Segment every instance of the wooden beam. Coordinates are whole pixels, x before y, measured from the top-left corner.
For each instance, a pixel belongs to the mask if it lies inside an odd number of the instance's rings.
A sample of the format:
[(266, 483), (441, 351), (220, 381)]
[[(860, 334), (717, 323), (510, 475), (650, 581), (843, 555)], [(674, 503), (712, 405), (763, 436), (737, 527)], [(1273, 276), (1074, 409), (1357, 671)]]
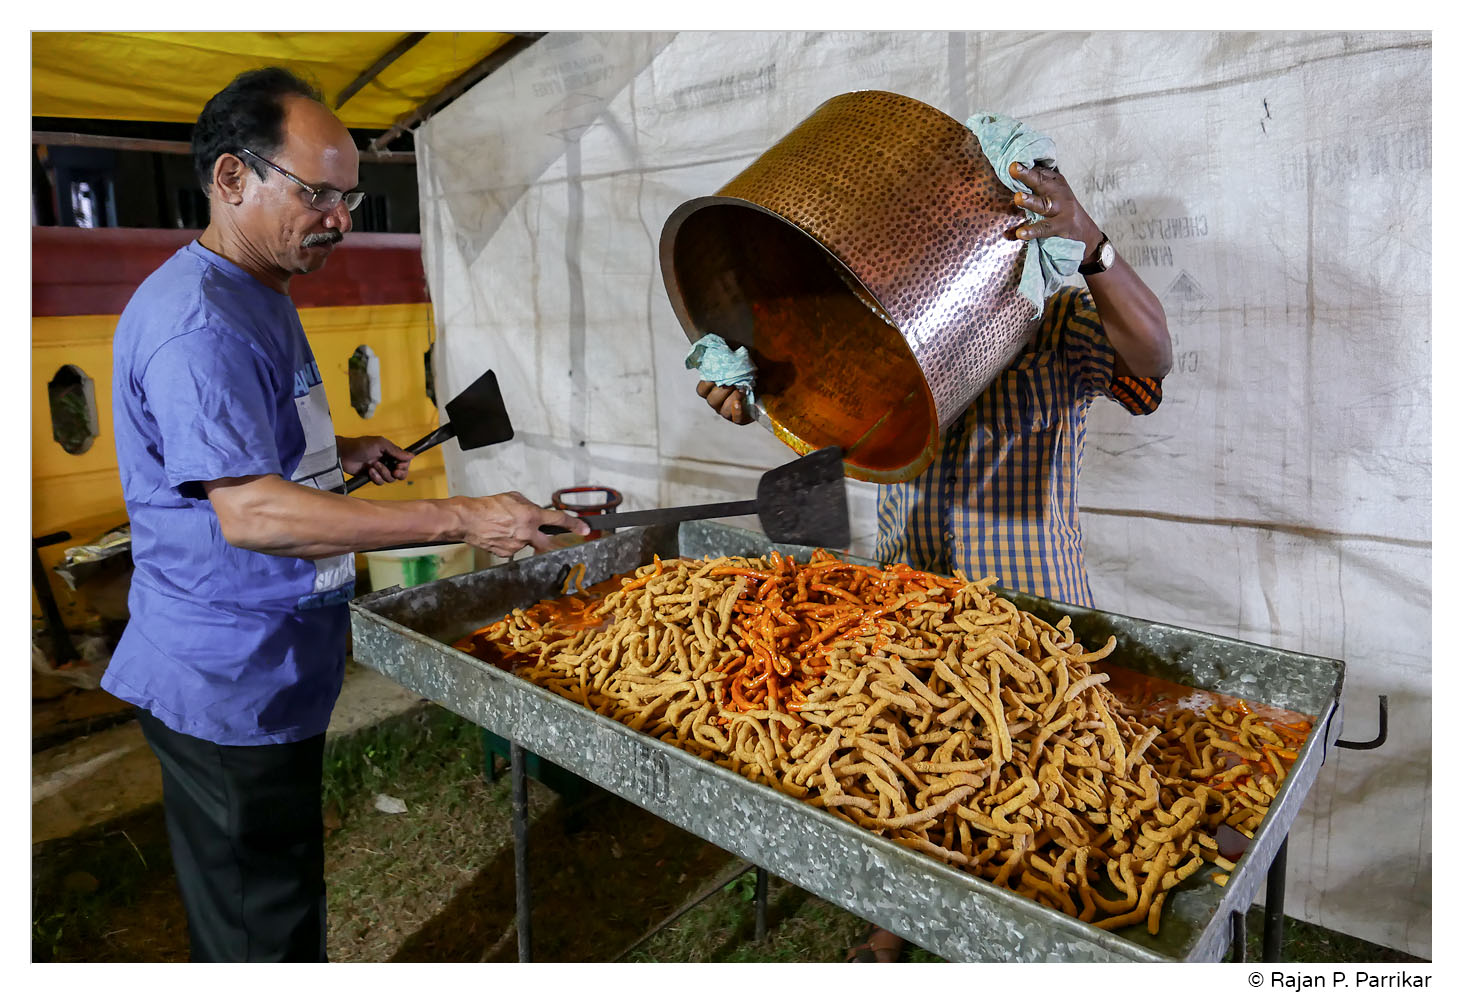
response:
[(405, 132), (421, 124), (447, 102), (460, 94), (500, 67), (510, 59), (542, 37), (544, 33), (519, 33), (459, 76), (438, 93), (413, 110), (402, 116), (386, 131), (372, 140), (368, 146), (369, 152), (381, 149)]
[(419, 32), (405, 34), (401, 40), (342, 90), (335, 100), (334, 107), (337, 111), (353, 96), (391, 64), (426, 37), (427, 32)]
[[(74, 133), (32, 131), (32, 145), (69, 146), (126, 151), (153, 152), (167, 154), (192, 155), (190, 142), (112, 136), (86, 135)], [(413, 151), (375, 151), (368, 148), (359, 152), (360, 161), (366, 163), (404, 164), (411, 165), (417, 161)]]

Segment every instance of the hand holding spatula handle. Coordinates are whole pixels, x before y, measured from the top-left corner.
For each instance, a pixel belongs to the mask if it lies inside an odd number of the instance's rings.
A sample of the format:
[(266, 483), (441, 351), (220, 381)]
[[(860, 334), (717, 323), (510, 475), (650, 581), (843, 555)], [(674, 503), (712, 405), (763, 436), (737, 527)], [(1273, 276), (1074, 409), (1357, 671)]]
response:
[[(420, 454), (456, 436), (461, 450), (468, 451), (510, 440), (514, 434), (494, 372), (488, 370), (446, 405), (447, 422), (406, 449), (415, 454)], [(367, 474), (361, 474), (344, 483), (344, 493), (350, 493), (371, 479)], [(391, 460), (382, 459), (389, 469), (395, 469)]]
[[(731, 517), (756, 514), (765, 533), (773, 542), (842, 549), (850, 544), (850, 531), (841, 448), (827, 447), (812, 452), (788, 464), (769, 470), (759, 480), (756, 500), (714, 503), (653, 510), (591, 515), (583, 519), (597, 529), (603, 529)], [(540, 531), (554, 535), (567, 530), (553, 526), (541, 526)]]

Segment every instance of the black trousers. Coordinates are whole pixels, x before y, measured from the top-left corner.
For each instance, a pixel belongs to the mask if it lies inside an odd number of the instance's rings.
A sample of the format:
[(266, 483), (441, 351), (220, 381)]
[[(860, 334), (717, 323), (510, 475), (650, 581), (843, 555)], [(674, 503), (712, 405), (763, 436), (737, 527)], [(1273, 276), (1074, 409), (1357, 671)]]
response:
[(296, 743), (255, 746), (223, 746), (173, 731), (149, 713), (139, 710), (141, 729), (162, 767), (166, 821), (175, 870), (186, 911), (193, 961), (222, 962), (326, 961), (326, 915), (321, 786), (324, 734)]

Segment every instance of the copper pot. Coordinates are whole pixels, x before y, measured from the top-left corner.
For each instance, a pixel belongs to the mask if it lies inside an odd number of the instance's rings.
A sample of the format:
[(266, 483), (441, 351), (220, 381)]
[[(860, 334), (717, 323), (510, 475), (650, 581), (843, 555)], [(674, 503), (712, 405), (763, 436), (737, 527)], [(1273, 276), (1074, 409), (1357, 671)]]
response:
[(712, 196), (691, 199), (671, 214), (660, 237), (660, 262), (670, 301), (689, 339), (712, 333), (750, 349), (758, 370), (757, 417), (800, 454), (832, 444), (843, 447), (848, 476), (882, 482), (909, 480), (932, 462), (940, 430), (951, 423), (1013, 358), (1035, 326), (1031, 305), (1017, 290), (1024, 244), (1007, 236), (1023, 219), (969, 130), (958, 121), (914, 99), (883, 91), (858, 91), (831, 98)]

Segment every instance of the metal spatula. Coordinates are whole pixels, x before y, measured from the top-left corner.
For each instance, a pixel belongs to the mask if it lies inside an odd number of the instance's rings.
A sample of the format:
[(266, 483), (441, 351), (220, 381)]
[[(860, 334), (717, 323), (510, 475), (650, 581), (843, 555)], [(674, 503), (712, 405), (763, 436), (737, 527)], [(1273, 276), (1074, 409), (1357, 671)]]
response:
[[(489, 370), (445, 405), (448, 421), (431, 433), (406, 448), (414, 454), (420, 454), (454, 437), (458, 438), (460, 449), (467, 451), (510, 440), (514, 434), (494, 372)], [(349, 493), (371, 480), (369, 475), (361, 474), (345, 482), (344, 493)], [(390, 457), (383, 457), (383, 463), (394, 470), (396, 461)]]
[[(841, 448), (828, 446), (764, 473), (758, 482), (757, 499), (648, 510), (584, 516), (597, 529), (605, 529), (757, 514), (765, 534), (776, 543), (846, 549), (851, 540)], [(541, 533), (558, 534), (569, 531), (559, 526), (541, 526)]]

